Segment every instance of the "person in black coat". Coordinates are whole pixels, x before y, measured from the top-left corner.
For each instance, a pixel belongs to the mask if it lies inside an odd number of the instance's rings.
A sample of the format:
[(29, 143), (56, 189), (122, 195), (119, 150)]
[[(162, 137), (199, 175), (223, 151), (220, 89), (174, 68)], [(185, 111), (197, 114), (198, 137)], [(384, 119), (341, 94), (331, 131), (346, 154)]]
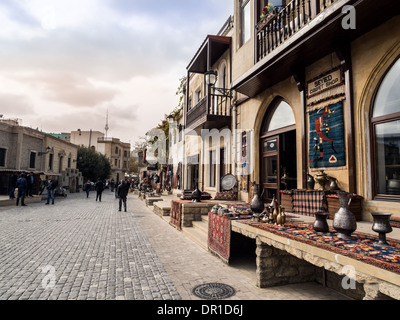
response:
[(9, 190), (10, 190), (9, 194), (9, 198), (11, 199), (15, 199), (15, 193), (16, 185), (18, 177), (16, 173), (14, 173), (10, 176), (9, 183)]
[(129, 192), (129, 188), (130, 186), (128, 182), (124, 180), (118, 187), (119, 205), (119, 211), (121, 211), (122, 207), (122, 202), (124, 205), (124, 211), (127, 212), (127, 196)]
[(26, 206), (24, 202), (28, 184), (27, 182), (26, 175), (24, 174), (22, 174), (18, 179), (16, 183), (16, 188), (18, 188), (18, 194), (16, 202), (16, 206), (20, 205), (19, 204), (19, 200), (21, 199), (21, 206)]
[(98, 199), (100, 203), (101, 201), (102, 193), (104, 189), (104, 185), (103, 181), (99, 178), (97, 182), (95, 187), (96, 193), (96, 202)]

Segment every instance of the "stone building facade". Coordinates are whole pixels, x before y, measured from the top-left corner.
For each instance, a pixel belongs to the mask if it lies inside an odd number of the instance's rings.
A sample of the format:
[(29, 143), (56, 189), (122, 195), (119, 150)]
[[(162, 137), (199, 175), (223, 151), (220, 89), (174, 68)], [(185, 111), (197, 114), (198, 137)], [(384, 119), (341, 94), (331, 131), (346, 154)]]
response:
[[(0, 194), (8, 194), (9, 190), (9, 180), (10, 176), (14, 171), (16, 174), (33, 172), (35, 179), (35, 192), (38, 193), (40, 188), (40, 180), (45, 180), (50, 176), (54, 176), (58, 179), (61, 186), (73, 192), (77, 191), (82, 185), (82, 178), (80, 173), (76, 168), (77, 153), (78, 147), (71, 143), (34, 129), (18, 125), (18, 123), (0, 122)], [(74, 179), (74, 183), (71, 183), (70, 179)]]

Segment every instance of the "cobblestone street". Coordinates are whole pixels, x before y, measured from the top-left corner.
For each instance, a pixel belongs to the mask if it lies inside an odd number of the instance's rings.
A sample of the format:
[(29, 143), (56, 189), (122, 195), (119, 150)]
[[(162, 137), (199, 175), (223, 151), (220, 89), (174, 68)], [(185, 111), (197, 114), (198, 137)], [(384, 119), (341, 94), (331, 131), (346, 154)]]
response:
[(265, 289), (260, 289), (255, 286), (251, 272), (228, 266), (179, 232), (152, 212), (135, 196), (130, 194), (128, 199), (128, 212), (118, 212), (118, 202), (110, 191), (105, 191), (102, 202), (96, 202), (94, 192), (88, 200), (83, 193), (70, 195), (64, 199), (56, 199), (56, 204), (47, 206), (44, 202), (30, 205), (26, 207), (14, 207), (0, 208), (0, 300), (95, 300), (189, 300), (200, 299), (192, 294), (192, 289), (197, 285), (209, 282), (218, 282), (233, 286), (237, 294), (230, 299), (252, 300), (323, 299), (345, 299), (340, 294), (314, 283), (310, 283)]

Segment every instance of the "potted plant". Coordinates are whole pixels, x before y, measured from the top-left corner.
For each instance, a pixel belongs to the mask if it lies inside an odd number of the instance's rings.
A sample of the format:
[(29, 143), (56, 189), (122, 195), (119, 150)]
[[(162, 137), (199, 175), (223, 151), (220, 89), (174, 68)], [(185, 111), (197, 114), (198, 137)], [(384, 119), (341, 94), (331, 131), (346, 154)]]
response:
[(268, 3), (268, 5), (263, 8), (262, 13), (260, 16), (260, 20), (257, 25), (258, 26), (258, 30), (260, 30), (275, 16), (276, 12), (274, 5), (272, 3)]

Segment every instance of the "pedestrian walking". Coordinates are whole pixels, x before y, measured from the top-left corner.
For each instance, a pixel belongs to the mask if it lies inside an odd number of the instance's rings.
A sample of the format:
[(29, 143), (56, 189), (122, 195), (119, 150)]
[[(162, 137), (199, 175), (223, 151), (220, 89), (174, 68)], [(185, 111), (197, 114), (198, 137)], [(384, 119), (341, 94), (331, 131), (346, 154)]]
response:
[(97, 182), (95, 187), (96, 191), (96, 202), (98, 199), (100, 203), (101, 201), (102, 193), (104, 189), (104, 185), (103, 181), (99, 178)]
[(91, 190), (91, 181), (89, 180), (85, 183), (84, 188), (85, 192), (86, 190), (87, 198), (89, 198), (89, 194)]
[(28, 183), (26, 195), (28, 197), (33, 197), (34, 178), (33, 172), (30, 172), (27, 177), (27, 185)]
[(14, 173), (10, 176), (9, 181), (9, 190), (10, 190), (9, 194), (9, 198), (11, 199), (15, 199), (15, 193), (16, 185), (18, 177), (16, 173)]
[(50, 177), (50, 178), (47, 185), (46, 190), (47, 188), (47, 200), (46, 205), (49, 205), (51, 199), (52, 202), (52, 205), (54, 205), (55, 201), (55, 189), (57, 188), (58, 184), (57, 180), (56, 180), (52, 177)]
[(18, 188), (18, 193), (16, 202), (16, 206), (20, 205), (19, 204), (19, 200), (21, 199), (21, 206), (26, 206), (24, 202), (25, 201), (25, 197), (28, 184), (27, 181), (26, 176), (25, 174), (21, 174), (21, 175), (17, 180), (16, 184), (16, 188)]
[(114, 192), (115, 198), (119, 198), (118, 194), (118, 190), (119, 186), (121, 183), (122, 182), (118, 181), (115, 183), (115, 190)]
[(127, 212), (127, 196), (129, 192), (129, 186), (131, 185), (124, 180), (118, 187), (119, 205), (119, 211), (121, 211), (122, 207), (122, 202), (124, 205), (124, 211)]

